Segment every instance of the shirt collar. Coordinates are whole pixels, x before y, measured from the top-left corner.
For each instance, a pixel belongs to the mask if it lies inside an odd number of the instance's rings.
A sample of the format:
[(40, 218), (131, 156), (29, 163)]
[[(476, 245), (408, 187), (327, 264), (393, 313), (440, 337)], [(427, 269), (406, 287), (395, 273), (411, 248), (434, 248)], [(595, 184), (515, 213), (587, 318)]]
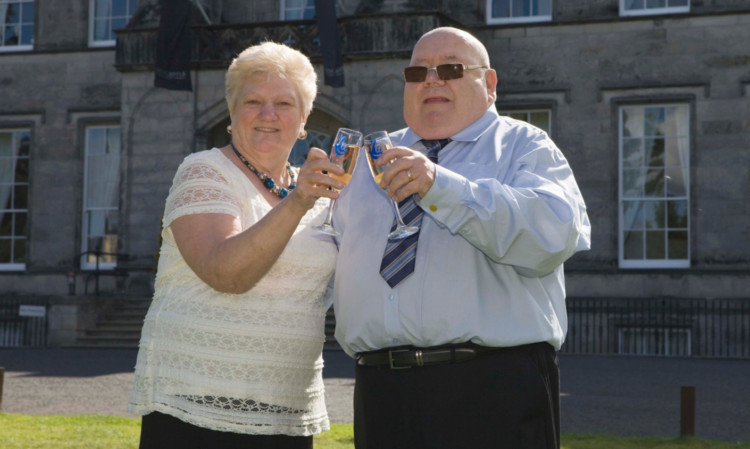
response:
[[(479, 119), (453, 136), (449, 136), (453, 141), (468, 142), (476, 142), (489, 128), (490, 124), (494, 122), (499, 117), (494, 102), (489, 107), (484, 115)], [(423, 138), (416, 134), (411, 128), (407, 128), (400, 144), (404, 146), (411, 147)]]

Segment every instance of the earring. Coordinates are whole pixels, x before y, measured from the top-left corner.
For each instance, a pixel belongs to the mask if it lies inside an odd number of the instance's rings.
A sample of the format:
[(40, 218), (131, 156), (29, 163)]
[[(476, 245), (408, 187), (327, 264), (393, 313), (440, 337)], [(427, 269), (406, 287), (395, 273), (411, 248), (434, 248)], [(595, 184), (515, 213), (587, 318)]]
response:
[(305, 140), (307, 138), (308, 134), (309, 133), (305, 130), (303, 130), (301, 137), (298, 137), (299, 140)]
[(231, 135), (232, 133), (232, 129), (231, 125), (228, 125), (226, 129), (226, 132)]

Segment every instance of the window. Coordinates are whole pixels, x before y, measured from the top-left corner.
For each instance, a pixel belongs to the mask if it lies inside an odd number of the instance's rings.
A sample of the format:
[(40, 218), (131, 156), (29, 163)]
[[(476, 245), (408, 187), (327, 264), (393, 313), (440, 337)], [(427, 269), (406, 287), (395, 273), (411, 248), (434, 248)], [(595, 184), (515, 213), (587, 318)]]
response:
[(315, 9), (314, 0), (282, 0), (281, 4), (283, 20), (295, 20), (310, 19), (315, 17)]
[(137, 4), (137, 0), (90, 0), (89, 25), (89, 45), (93, 47), (115, 46), (116, 39), (114, 31), (125, 28), (127, 24), (135, 12)]
[(504, 115), (509, 117), (527, 122), (543, 130), (549, 135), (551, 134), (551, 115), (550, 110), (544, 109), (538, 109), (536, 110), (515, 110), (499, 111), (499, 115)]
[(120, 140), (120, 127), (92, 126), (86, 128), (84, 174), (83, 212), (82, 227), (82, 251), (81, 269), (93, 269), (97, 267), (97, 261), (99, 269), (112, 269), (117, 265), (118, 233), (120, 162), (121, 141)]
[(297, 140), (291, 152), (288, 161), (294, 166), (299, 166), (303, 165), (311, 147), (315, 147), (320, 148), (327, 152), (330, 152), (332, 136), (315, 130), (308, 130), (308, 134), (305, 140)]
[(620, 218), (619, 245), (619, 262), (621, 268), (689, 268), (690, 249), (689, 232), (689, 202), (690, 194), (689, 171), (689, 106), (684, 104), (675, 105), (623, 106), (619, 112), (619, 214)]
[(690, 11), (690, 0), (620, 0), (620, 16), (648, 15), (659, 14), (682, 13)]
[(0, 51), (23, 51), (33, 49), (35, 5), (33, 0), (0, 0), (0, 25), (3, 27), (0, 30)]
[(0, 130), (0, 270), (24, 270), (26, 265), (28, 227), (29, 177), (30, 130)]
[(487, 0), (487, 24), (494, 24), (517, 23), (532, 22), (551, 21), (552, 0)]

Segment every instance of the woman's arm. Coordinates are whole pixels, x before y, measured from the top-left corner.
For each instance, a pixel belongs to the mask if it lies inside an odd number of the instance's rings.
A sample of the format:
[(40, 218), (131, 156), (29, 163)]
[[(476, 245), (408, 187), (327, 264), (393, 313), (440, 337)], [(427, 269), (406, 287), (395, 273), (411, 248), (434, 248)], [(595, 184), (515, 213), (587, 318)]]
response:
[(319, 197), (337, 198), (338, 192), (327, 187), (343, 188), (343, 184), (323, 174), (323, 170), (340, 174), (341, 169), (330, 162), (322, 150), (311, 149), (307, 161), (300, 170), (296, 188), (257, 223), (243, 232), (238, 218), (226, 214), (212, 213), (185, 215), (175, 219), (170, 225), (177, 245), (184, 260), (200, 279), (216, 290), (228, 293), (242, 293), (251, 289), (266, 273), (279, 257), (302, 218)]

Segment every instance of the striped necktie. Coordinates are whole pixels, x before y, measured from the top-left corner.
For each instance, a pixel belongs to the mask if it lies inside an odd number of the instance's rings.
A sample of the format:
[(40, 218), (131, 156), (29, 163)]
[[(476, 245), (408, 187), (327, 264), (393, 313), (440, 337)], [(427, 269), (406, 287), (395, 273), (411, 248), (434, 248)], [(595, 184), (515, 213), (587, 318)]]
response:
[[(419, 231), (411, 236), (398, 240), (388, 242), (386, 246), (380, 269), (381, 275), (392, 288), (408, 276), (414, 271), (417, 246)], [(399, 211), (405, 224), (421, 227), (424, 212), (417, 204), (413, 195), (399, 202)], [(438, 152), (452, 140), (450, 138), (437, 141), (431, 140), (421, 140), (425, 147), (427, 157), (434, 163), (438, 163)], [(395, 218), (391, 230), (395, 229), (396, 223)]]

